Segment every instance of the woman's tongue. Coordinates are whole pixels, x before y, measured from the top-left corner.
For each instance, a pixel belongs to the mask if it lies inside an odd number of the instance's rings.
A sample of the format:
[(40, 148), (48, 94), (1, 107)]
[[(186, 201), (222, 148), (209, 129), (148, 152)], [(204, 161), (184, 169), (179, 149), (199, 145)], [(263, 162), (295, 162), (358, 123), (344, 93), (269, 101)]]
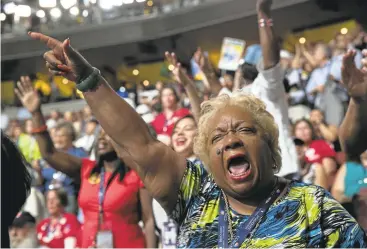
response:
[(241, 175), (245, 173), (249, 168), (249, 163), (246, 162), (243, 162), (239, 163), (232, 164), (229, 166), (229, 170), (232, 175)]

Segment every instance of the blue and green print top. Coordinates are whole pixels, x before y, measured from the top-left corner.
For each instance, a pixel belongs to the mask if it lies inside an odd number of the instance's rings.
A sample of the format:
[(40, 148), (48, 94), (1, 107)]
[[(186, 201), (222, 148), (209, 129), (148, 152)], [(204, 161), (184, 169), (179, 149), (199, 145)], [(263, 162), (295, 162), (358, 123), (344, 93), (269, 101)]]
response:
[[(335, 200), (331, 196), (327, 191), (320, 187), (293, 181), (287, 186), (286, 193), (271, 206), (256, 228), (242, 244), (240, 248), (295, 248), (299, 247), (306, 248), (330, 248), (334, 247), (351, 248), (367, 248), (367, 239), (364, 232), (353, 217)], [(212, 178), (201, 164), (195, 164), (188, 162), (186, 171), (183, 177), (176, 206), (171, 217), (178, 223), (179, 231), (177, 242), (177, 248), (214, 248), (218, 246), (218, 230), (219, 204), (221, 191)], [(249, 216), (239, 214), (231, 209), (231, 216), (234, 233), (239, 225), (245, 222)]]

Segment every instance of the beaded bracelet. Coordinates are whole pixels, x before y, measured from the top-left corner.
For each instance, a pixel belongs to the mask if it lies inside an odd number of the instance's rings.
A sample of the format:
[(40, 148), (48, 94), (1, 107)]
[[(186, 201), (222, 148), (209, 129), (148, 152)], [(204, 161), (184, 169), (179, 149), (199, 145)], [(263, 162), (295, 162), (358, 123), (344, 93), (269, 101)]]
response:
[(260, 19), (259, 20), (258, 22), (260, 27), (266, 27), (264, 26), (271, 27), (273, 26), (273, 20), (271, 19), (262, 19), (264, 18)]
[(46, 131), (47, 131), (48, 128), (47, 125), (42, 125), (42, 126), (35, 128), (32, 129), (31, 133), (34, 134), (42, 133)]
[(101, 77), (100, 71), (96, 68), (93, 67), (93, 71), (87, 78), (76, 84), (77, 89), (81, 91), (82, 92), (86, 92), (95, 89), (100, 81), (100, 75)]

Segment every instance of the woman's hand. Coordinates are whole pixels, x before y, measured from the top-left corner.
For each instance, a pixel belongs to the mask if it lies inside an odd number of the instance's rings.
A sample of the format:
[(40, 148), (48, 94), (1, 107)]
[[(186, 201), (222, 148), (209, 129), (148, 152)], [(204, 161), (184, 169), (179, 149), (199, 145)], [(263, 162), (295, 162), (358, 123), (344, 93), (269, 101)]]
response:
[(191, 80), (183, 68), (182, 67), (180, 62), (179, 64), (177, 57), (175, 53), (171, 53), (167, 52), (165, 54), (166, 60), (167, 58), (168, 63), (174, 66), (174, 68), (172, 71), (173, 76), (176, 81), (184, 86), (187, 86), (191, 81)]
[(36, 111), (40, 109), (41, 104), (41, 100), (37, 91), (33, 88), (32, 83), (29, 77), (27, 75), (26, 77), (22, 76), (20, 79), (20, 82), (17, 83), (18, 87), (19, 88), (15, 88), (15, 93), (17, 97), (18, 97), (22, 104), (30, 113), (34, 113)]
[[(348, 92), (349, 96), (355, 99), (367, 99), (367, 63), (366, 58), (362, 59), (362, 69), (358, 69), (355, 64), (354, 59), (357, 52), (352, 50), (347, 52), (343, 57), (342, 74), (342, 82)], [(364, 50), (363, 53), (364, 57), (367, 56), (367, 50)]]
[(51, 37), (44, 35), (40, 33), (33, 32), (29, 32), (29, 36), (33, 39), (38, 40), (46, 44), (46, 45), (50, 50), (44, 54), (44, 58), (46, 61), (46, 65), (50, 72), (55, 75), (59, 75), (63, 76), (71, 81), (78, 83), (89, 76), (93, 71), (92, 67), (85, 59), (85, 58), (70, 46), (70, 41), (71, 40), (67, 39), (62, 42)]
[(259, 12), (263, 13), (267, 15), (269, 15), (271, 11), (272, 2), (274, 1), (270, 0), (258, 0), (256, 6), (257, 11), (259, 14)]
[(208, 58), (203, 52), (201, 48), (199, 47), (195, 53), (193, 57), (195, 61), (199, 66), (199, 67), (204, 74), (210, 73), (214, 70), (213, 69), (210, 63)]

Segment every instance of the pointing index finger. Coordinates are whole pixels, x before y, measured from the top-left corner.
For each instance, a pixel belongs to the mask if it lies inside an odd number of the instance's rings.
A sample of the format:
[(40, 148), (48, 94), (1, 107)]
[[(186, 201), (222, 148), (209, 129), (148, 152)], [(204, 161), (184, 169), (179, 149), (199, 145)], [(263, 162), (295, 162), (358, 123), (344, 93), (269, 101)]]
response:
[(28, 32), (28, 35), (33, 39), (41, 41), (47, 45), (47, 47), (51, 49), (56, 51), (58, 53), (62, 54), (62, 43), (56, 39), (53, 38), (45, 35), (41, 33), (35, 32)]

